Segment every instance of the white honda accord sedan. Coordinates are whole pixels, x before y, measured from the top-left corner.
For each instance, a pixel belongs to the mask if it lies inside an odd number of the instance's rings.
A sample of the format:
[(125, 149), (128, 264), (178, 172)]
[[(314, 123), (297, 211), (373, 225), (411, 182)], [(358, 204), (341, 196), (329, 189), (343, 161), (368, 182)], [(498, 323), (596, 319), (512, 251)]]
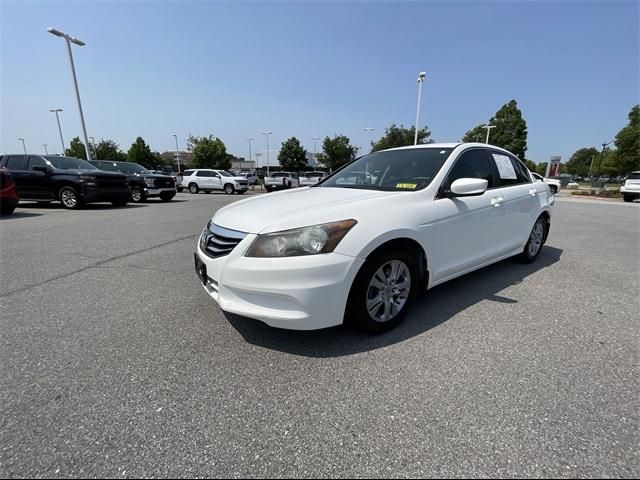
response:
[(380, 151), (360, 157), (313, 186), (245, 199), (219, 209), (202, 233), (194, 256), (196, 271), (207, 292), (225, 311), (260, 320), (271, 326), (290, 329), (309, 330), (324, 328), (351, 321), (370, 331), (379, 332), (392, 328), (402, 320), (416, 296), (428, 288), (509, 257), (519, 254), (526, 263), (535, 260), (547, 238), (554, 198), (545, 182), (535, 182), (526, 166), (508, 151), (484, 144), (431, 144)]

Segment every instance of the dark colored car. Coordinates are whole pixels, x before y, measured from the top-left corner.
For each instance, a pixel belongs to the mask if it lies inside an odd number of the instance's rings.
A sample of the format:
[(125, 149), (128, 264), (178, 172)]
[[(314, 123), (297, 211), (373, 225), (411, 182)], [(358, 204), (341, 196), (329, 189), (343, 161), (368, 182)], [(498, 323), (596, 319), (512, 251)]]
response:
[(101, 171), (86, 161), (74, 158), (52, 155), (21, 155), (3, 155), (0, 159), (0, 167), (6, 168), (11, 174), (17, 186), (18, 191), (22, 200), (33, 200), (41, 202), (47, 202), (59, 200), (65, 208), (71, 209), (81, 208), (85, 203), (102, 202), (109, 202), (116, 206), (123, 206), (127, 204), (130, 192), (126, 175), (116, 173)]
[(15, 209), (19, 201), (19, 195), (14, 181), (10, 173), (4, 169), (0, 169), (0, 215), (11, 215)]
[(160, 197), (162, 201), (170, 201), (176, 194), (176, 184), (174, 179), (170, 175), (157, 174), (136, 163), (104, 160), (97, 160), (90, 162), (96, 167), (102, 170), (113, 172), (119, 172), (127, 175), (128, 180), (131, 191), (131, 200), (136, 203), (145, 201), (148, 197)]

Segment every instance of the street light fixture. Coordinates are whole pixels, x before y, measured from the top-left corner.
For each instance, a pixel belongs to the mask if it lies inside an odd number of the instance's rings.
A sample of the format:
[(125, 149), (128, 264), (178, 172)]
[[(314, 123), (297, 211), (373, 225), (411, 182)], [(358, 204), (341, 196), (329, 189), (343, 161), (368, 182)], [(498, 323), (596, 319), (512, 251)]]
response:
[(78, 85), (72, 53), (71, 44), (72, 43), (79, 46), (85, 46), (85, 43), (78, 39), (51, 27), (46, 30), (56, 36), (64, 38), (66, 42), (75, 90), (77, 101), (81, 122), (86, 153), (88, 162), (92, 159), (88, 143), (88, 139), (86, 131), (86, 127), (80, 97)]
[(426, 72), (420, 72), (417, 79), (418, 85), (418, 92), (417, 109), (415, 129), (414, 145), (417, 145), (418, 137), (419, 119), (422, 90), (422, 86), (426, 77)]
[(25, 156), (27, 153), (27, 152), (25, 144), (24, 138), (17, 138), (19, 139), (17, 140), (22, 142), (23, 149)]
[(173, 134), (171, 135), (175, 138), (176, 148), (176, 156), (177, 168), (179, 174), (180, 172), (180, 158), (178, 142), (177, 134)]
[(485, 143), (488, 144), (489, 142), (489, 138), (491, 129), (497, 127), (494, 125), (486, 124), (488, 125), (483, 125), (482, 129), (483, 128), (485, 128), (487, 131), (486, 139)]
[(269, 162), (270, 164), (269, 157), (269, 135), (273, 134), (272, 133), (272, 131), (266, 131), (261, 133), (266, 136), (267, 154), (267, 176), (269, 176)]
[(49, 111), (55, 114), (59, 131), (60, 139), (62, 147), (62, 150), (61, 155), (65, 155), (65, 148), (62, 131), (60, 122), (59, 117), (59, 112), (63, 112), (63, 109), (50, 109)]

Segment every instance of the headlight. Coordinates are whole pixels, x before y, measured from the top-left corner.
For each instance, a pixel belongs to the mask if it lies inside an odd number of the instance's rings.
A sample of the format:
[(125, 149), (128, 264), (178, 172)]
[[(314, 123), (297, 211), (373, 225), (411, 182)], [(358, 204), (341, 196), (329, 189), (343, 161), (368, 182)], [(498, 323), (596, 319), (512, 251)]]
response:
[(144, 180), (147, 187), (154, 187), (155, 185), (155, 179), (151, 178), (145, 178)]
[(96, 176), (86, 175), (80, 175), (79, 178), (81, 182), (88, 186), (97, 186), (96, 180)]
[(342, 239), (357, 222), (351, 219), (342, 221), (261, 235), (259, 235), (246, 253), (246, 257), (285, 257), (311, 255), (333, 252), (336, 247)]

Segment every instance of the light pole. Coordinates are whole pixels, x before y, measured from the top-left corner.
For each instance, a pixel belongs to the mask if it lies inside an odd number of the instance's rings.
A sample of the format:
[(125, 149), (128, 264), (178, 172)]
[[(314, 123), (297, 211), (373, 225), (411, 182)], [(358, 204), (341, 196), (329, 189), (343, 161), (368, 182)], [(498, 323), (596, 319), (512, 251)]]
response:
[(88, 137), (91, 141), (92, 146), (93, 144), (93, 151), (95, 155), (95, 159), (98, 160), (98, 158), (96, 146), (94, 137)]
[(24, 138), (17, 138), (19, 139), (17, 140), (22, 142), (23, 149), (25, 156), (27, 153), (27, 152), (25, 144)]
[(175, 138), (176, 148), (176, 158), (178, 173), (180, 172), (180, 158), (178, 142), (177, 134), (173, 134), (171, 135)]
[(488, 125), (485, 125), (481, 128), (485, 128), (487, 131), (486, 139), (485, 143), (488, 144), (489, 142), (489, 138), (491, 129), (497, 127), (494, 125), (486, 124)]
[(86, 44), (80, 40), (67, 34), (50, 27), (46, 31), (56, 36), (64, 38), (66, 42), (69, 58), (74, 84), (77, 101), (82, 127), (86, 153), (87, 157), (87, 161), (91, 161), (90, 147), (89, 148), (85, 122), (80, 97), (78, 85), (72, 53), (71, 44), (72, 43), (79, 46), (85, 46)]
[(317, 164), (317, 141), (322, 139), (319, 137), (312, 137), (312, 139), (314, 142), (314, 168), (316, 168)]
[(272, 133), (272, 131), (266, 131), (262, 133), (264, 134), (266, 138), (267, 152), (267, 176), (269, 176), (269, 135), (273, 134)]
[(252, 159), (252, 153), (251, 149), (252, 141), (256, 139), (253, 138), (246, 138), (246, 139), (249, 143), (249, 156), (248, 158), (250, 162)]
[[(613, 143), (614, 140), (608, 142), (604, 142), (601, 144), (603, 148), (601, 153), (598, 165), (598, 178), (600, 178), (601, 174), (601, 167), (606, 147), (610, 144)], [(603, 186), (604, 188), (604, 183)]]
[(419, 119), (422, 90), (422, 86), (426, 77), (426, 72), (420, 72), (417, 79), (418, 85), (418, 93), (417, 108), (416, 119), (415, 130), (414, 145), (417, 145), (418, 137)]
[(60, 122), (59, 117), (59, 112), (63, 112), (63, 109), (50, 109), (49, 111), (55, 114), (59, 131), (60, 139), (62, 147), (62, 150), (61, 155), (65, 156), (65, 148), (62, 131)]
[(45, 151), (45, 155), (48, 155), (47, 145), (49, 144), (43, 144), (44, 149)]
[(596, 155), (594, 154), (593, 154), (591, 159), (589, 171), (588, 176), (590, 180), (591, 177), (592, 169), (594, 160), (595, 160)]
[[(374, 128), (368, 127), (362, 129), (364, 130), (362, 131), (367, 132), (368, 135), (369, 134), (374, 131)], [(372, 150), (370, 138), (370, 135), (368, 136), (370, 152)]]

